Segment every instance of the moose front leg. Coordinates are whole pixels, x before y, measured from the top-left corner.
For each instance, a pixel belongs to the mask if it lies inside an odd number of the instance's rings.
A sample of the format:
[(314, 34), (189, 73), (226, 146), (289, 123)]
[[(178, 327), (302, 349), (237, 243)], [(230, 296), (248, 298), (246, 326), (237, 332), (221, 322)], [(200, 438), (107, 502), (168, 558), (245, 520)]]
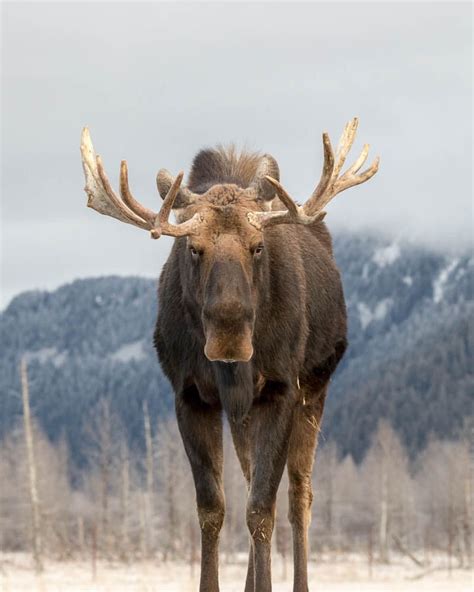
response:
[(222, 421), (220, 409), (207, 405), (200, 400), (197, 388), (193, 386), (188, 388), (176, 398), (176, 409), (178, 424), (188, 458), (190, 462), (195, 484), (198, 514), (201, 531), (201, 561), (200, 592), (219, 592), (218, 575), (218, 550), (219, 534), (224, 520), (225, 506), (222, 478), (223, 456), (222, 433)]
[[(250, 438), (249, 423), (247, 419), (246, 421), (235, 423), (237, 422), (229, 421), (234, 445), (241, 468), (246, 481), (248, 491), (250, 490), (251, 476), (251, 453)], [(254, 573), (254, 552), (252, 539), (250, 544), (248, 564), (245, 588), (244, 592), (255, 592), (254, 582), (255, 578)]]
[(288, 446), (294, 406), (293, 396), (286, 385), (268, 382), (250, 413), (251, 469), (251, 479), (247, 510), (247, 522), (253, 545), (254, 571), (254, 590), (260, 592), (270, 592), (272, 588), (271, 581), (271, 540), (275, 517), (276, 495), (287, 458)]

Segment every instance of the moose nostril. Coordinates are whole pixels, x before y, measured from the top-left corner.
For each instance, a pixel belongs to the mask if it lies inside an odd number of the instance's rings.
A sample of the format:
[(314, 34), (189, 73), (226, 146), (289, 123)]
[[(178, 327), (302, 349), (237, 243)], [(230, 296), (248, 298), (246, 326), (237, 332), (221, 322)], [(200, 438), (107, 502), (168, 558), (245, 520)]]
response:
[(212, 362), (220, 362), (230, 364), (241, 362), (247, 362), (252, 358), (253, 352), (253, 347), (251, 337), (251, 333), (247, 327), (241, 334), (237, 334), (231, 342), (224, 336), (212, 330), (206, 333), (206, 343), (204, 349), (205, 356)]

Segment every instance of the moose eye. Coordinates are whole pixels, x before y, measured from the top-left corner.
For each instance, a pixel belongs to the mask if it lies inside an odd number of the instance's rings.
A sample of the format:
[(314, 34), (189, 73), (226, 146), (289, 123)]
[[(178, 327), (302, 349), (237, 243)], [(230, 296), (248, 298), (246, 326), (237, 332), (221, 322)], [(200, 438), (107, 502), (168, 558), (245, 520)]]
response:
[(264, 247), (263, 243), (255, 247), (253, 251), (254, 256), (256, 257), (260, 256), (263, 251)]
[(191, 246), (189, 250), (190, 250), (192, 258), (195, 260), (199, 259), (200, 253), (197, 249)]

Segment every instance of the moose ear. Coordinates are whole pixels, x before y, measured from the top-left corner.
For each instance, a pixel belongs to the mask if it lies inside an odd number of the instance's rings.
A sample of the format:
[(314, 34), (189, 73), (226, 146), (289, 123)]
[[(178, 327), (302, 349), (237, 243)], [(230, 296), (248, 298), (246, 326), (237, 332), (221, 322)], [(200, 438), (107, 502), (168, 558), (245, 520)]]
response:
[[(190, 191), (186, 186), (181, 186), (174, 202), (173, 209), (179, 209), (184, 208), (198, 201), (199, 196)], [(158, 172), (156, 181), (158, 190), (163, 200), (166, 196), (175, 179), (168, 170), (162, 169)]]
[(274, 200), (275, 194), (275, 188), (266, 178), (268, 175), (277, 181), (280, 179), (279, 167), (277, 161), (270, 154), (266, 154), (261, 157), (253, 182), (250, 185), (256, 190), (257, 198), (266, 201)]

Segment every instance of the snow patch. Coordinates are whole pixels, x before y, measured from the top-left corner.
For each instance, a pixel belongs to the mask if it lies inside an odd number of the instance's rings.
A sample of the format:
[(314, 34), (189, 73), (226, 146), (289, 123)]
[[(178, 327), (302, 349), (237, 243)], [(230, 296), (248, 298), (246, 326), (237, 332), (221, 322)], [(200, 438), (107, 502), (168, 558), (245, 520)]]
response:
[(362, 302), (357, 305), (359, 314), (359, 318), (363, 329), (365, 329), (368, 325), (374, 321), (379, 321), (384, 319), (389, 311), (393, 304), (393, 300), (389, 297), (378, 302), (372, 311), (365, 303)]
[(41, 364), (48, 362), (50, 362), (57, 367), (62, 366), (65, 362), (67, 357), (67, 353), (65, 351), (59, 352), (56, 347), (49, 347), (47, 348), (42, 348), (38, 350), (34, 351), (27, 351), (25, 354), (25, 358), (27, 363), (31, 361), (37, 361)]
[(142, 359), (146, 357), (143, 341), (139, 339), (139, 341), (132, 342), (124, 345), (110, 355), (111, 360), (127, 363), (133, 360), (137, 361)]
[(402, 278), (402, 282), (408, 286), (412, 286), (413, 282), (413, 278), (409, 275), (407, 275)]
[(393, 243), (386, 247), (378, 249), (375, 252), (372, 259), (379, 267), (383, 268), (387, 266), (391, 265), (399, 258), (401, 253), (400, 248), (397, 243)]
[(433, 282), (433, 301), (438, 304), (443, 298), (444, 290), (447, 282), (452, 272), (458, 264), (459, 260), (460, 259), (456, 258), (451, 260), (448, 265), (443, 268)]

